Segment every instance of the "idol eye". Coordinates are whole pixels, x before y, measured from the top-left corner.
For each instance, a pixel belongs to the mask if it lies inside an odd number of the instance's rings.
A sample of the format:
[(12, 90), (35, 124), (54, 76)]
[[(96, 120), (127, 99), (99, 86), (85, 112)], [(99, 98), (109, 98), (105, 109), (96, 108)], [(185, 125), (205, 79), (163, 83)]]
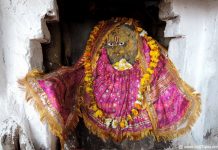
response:
[(111, 42), (108, 42), (107, 45), (109, 46), (113, 46), (115, 45)]
[(126, 43), (123, 42), (119, 42), (119, 45), (122, 46)]

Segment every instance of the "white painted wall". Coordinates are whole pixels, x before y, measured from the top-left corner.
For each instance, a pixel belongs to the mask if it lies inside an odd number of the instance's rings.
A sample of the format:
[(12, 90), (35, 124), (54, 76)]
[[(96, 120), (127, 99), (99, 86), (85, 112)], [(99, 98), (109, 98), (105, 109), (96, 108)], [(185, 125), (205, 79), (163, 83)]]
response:
[[(41, 128), (42, 125), (37, 123), (39, 119), (35, 122), (30, 122), (36, 124), (29, 126), (29, 121), (34, 114), (33, 108), (29, 109), (30, 106), (26, 107), (26, 104), (24, 100), (24, 92), (18, 87), (17, 80), (25, 76), (28, 71), (34, 68), (42, 68), (42, 51), (40, 43), (45, 42), (49, 42), (50, 38), (50, 34), (47, 28), (46, 23), (47, 20), (51, 21), (59, 19), (58, 18), (56, 0), (0, 0), (0, 105), (0, 122), (6, 118), (11, 117), (28, 133), (28, 135), (32, 137), (36, 149), (43, 148), (51, 148), (51, 137), (46, 125)], [(42, 129), (35, 134), (31, 134), (37, 131), (37, 129)], [(41, 137), (37, 136), (41, 134)]]
[[(217, 145), (218, 118), (217, 114), (218, 114), (218, 75), (218, 60), (217, 56), (218, 52), (218, 31), (217, 33), (218, 25), (218, 1), (214, 0), (163, 0), (160, 5), (160, 13), (159, 15), (162, 20), (166, 21), (165, 37), (171, 37), (172, 39), (169, 45), (169, 56), (175, 64), (184, 80), (188, 82), (192, 86), (201, 94), (202, 100), (202, 112), (200, 117), (194, 127), (191, 133), (174, 141), (174, 146), (183, 145), (198, 145), (202, 144)], [(209, 134), (206, 132), (211, 130), (211, 135)], [(207, 133), (208, 137), (203, 138)]]

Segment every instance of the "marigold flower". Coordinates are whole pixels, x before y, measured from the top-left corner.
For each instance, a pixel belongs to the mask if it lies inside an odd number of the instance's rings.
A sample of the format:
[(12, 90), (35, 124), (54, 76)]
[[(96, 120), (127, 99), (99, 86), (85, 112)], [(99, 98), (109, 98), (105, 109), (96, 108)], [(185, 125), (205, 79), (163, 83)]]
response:
[(149, 46), (155, 44), (156, 44), (154, 40), (151, 40), (148, 42)]
[(160, 55), (158, 51), (150, 51), (150, 56), (154, 58), (155, 56), (156, 58), (159, 57), (159, 55)]
[(153, 74), (154, 72), (155, 71), (150, 68), (146, 68), (148, 69), (146, 70), (149, 74)]
[(155, 44), (151, 44), (153, 45), (149, 45), (150, 49), (155, 50), (153, 51), (158, 50), (158, 46)]
[(93, 40), (94, 39), (88, 39), (87, 43), (88, 41), (88, 45), (90, 43), (91, 44)]
[(92, 33), (89, 38), (93, 40), (95, 38)]
[(151, 37), (146, 35), (147, 36), (144, 36), (148, 42), (149, 41), (153, 39)]
[(93, 111), (97, 111), (98, 108), (96, 104), (95, 104), (91, 106), (91, 108)]
[(144, 34), (144, 37), (147, 41), (148, 35), (147, 34)]
[(85, 63), (85, 68), (90, 68), (91, 66), (91, 64), (89, 63)]
[(159, 59), (155, 58), (151, 58), (151, 61), (156, 63), (159, 62)]
[(101, 118), (103, 116), (103, 112), (101, 110), (97, 110), (94, 114), (93, 116), (96, 118)]
[(91, 91), (92, 93), (93, 89), (89, 87), (86, 87), (86, 92), (90, 93)]
[(134, 103), (135, 109), (136, 107), (139, 111), (142, 107), (139, 103)]
[(84, 81), (86, 81), (86, 82), (91, 80), (89, 76), (85, 76)]
[(88, 74), (92, 74), (92, 70), (91, 67), (87, 67), (89, 68), (86, 68), (85, 73)]
[[(85, 52), (84, 56), (85, 55), (87, 57), (91, 56), (91, 53), (89, 52)], [(88, 48), (86, 49), (90, 49), (92, 48)]]
[(147, 79), (143, 77), (140, 82), (140, 83), (142, 86), (146, 84), (148, 81)]
[(143, 29), (139, 27), (138, 27), (135, 29), (139, 32), (141, 32)]
[(131, 111), (133, 115), (134, 116), (138, 116), (138, 111), (136, 109), (132, 109)]
[(85, 74), (92, 74), (91, 69), (87, 69), (85, 72)]
[(131, 115), (127, 115), (127, 119), (128, 121), (132, 121), (133, 119)]
[(125, 124), (122, 122), (120, 122), (120, 127), (123, 128), (125, 127)]
[(158, 65), (157, 64), (156, 62), (151, 62), (149, 65), (149, 66), (154, 68)]
[(148, 74), (146, 73), (143, 77), (147, 80), (151, 79), (150, 78), (150, 74)]
[(92, 83), (90, 82), (88, 82), (86, 83), (87, 87), (92, 87)]
[(120, 123), (120, 127), (123, 128), (124, 128), (128, 125), (126, 120), (122, 119), (122, 121)]

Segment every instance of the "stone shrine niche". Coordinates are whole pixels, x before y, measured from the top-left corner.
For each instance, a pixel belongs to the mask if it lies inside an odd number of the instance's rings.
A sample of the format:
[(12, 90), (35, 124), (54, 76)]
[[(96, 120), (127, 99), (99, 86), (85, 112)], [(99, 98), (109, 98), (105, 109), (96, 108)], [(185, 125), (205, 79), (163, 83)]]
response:
[(46, 72), (51, 71), (63, 65), (69, 66), (75, 63), (76, 61), (82, 54), (88, 38), (89, 34), (96, 23), (101, 20), (105, 20), (109, 19), (113, 17), (124, 17), (133, 18), (139, 20), (143, 27), (148, 33), (150, 35), (159, 41), (163, 45), (168, 48), (169, 39), (163, 37), (163, 33), (164, 35), (165, 22), (160, 20), (158, 16), (159, 12), (159, 0), (154, 1), (150, 0), (128, 1), (121, 0), (121, 1), (110, 0), (102, 1), (92, 0), (94, 1), (87, 1), (83, 0), (76, 2), (64, 0), (62, 1), (58, 0), (59, 14), (59, 22), (46, 23), (51, 34), (51, 42), (48, 44), (42, 44), (43, 52), (44, 68)]
[[(161, 21), (158, 16), (159, 12), (159, 0), (150, 0), (128, 1), (122, 0), (118, 1), (114, 0), (96, 1), (89, 1), (81, 0), (77, 2), (64, 0), (58, 0), (59, 14), (60, 21), (58, 22), (47, 23), (47, 25), (51, 34), (51, 42), (48, 44), (42, 44), (43, 54), (43, 60), (44, 68), (45, 72), (49, 72), (54, 70), (64, 65), (69, 66), (73, 65), (83, 53), (85, 48), (86, 42), (92, 29), (97, 23), (98, 21), (105, 20), (109, 19), (113, 17), (124, 17), (133, 18), (139, 20), (145, 30), (153, 37), (166, 47), (168, 47), (169, 39), (164, 38), (163, 32), (165, 27), (165, 22)], [(163, 149), (170, 146), (170, 142), (165, 143), (161, 142), (159, 143), (152, 140), (152, 138), (147, 138), (143, 140), (139, 141), (131, 142), (125, 141), (121, 143), (117, 143), (110, 141), (106, 142), (106, 143), (94, 135), (90, 134), (88, 130), (81, 119), (76, 131), (77, 143), (80, 148), (89, 149), (139, 149), (143, 148), (150, 149)]]
[[(217, 146), (217, 108), (217, 84), (218, 80), (217, 71), (217, 46), (218, 32), (215, 32), (218, 24), (217, 19), (218, 5), (218, 1), (205, 0), (203, 1), (194, 1), (186, 0), (182, 1), (174, 0), (163, 0), (160, 2), (156, 0), (120, 1), (110, 0), (106, 0), (102, 2), (91, 0), (80, 0), (79, 3), (62, 0), (58, 0), (59, 13), (57, 10), (56, 0), (39, 0), (35, 1), (19, 0), (12, 1), (0, 1), (0, 42), (1, 62), (0, 66), (1, 70), (1, 90), (0, 98), (2, 107), (0, 117), (1, 121), (12, 115), (17, 123), (6, 121), (2, 131), (0, 136), (4, 138), (0, 143), (15, 147), (23, 140), (16, 137), (24, 135), (31, 139), (36, 149), (55, 149), (56, 141), (51, 132), (47, 130), (47, 126), (41, 122), (32, 104), (23, 106), (26, 103), (23, 92), (17, 85), (17, 80), (24, 77), (27, 72), (34, 68), (42, 69), (42, 56), (44, 56), (44, 71), (49, 72), (63, 65), (69, 65), (74, 64), (82, 52), (89, 33), (94, 24), (100, 20), (118, 16), (132, 17), (139, 20), (150, 35), (151, 35), (167, 48), (169, 43), (162, 35), (165, 26), (164, 36), (170, 38), (168, 53), (169, 57), (176, 66), (184, 80), (194, 87), (202, 96), (202, 113), (198, 122), (190, 133), (183, 137), (173, 140), (172, 143), (155, 143), (151, 140), (147, 139), (133, 143), (129, 142), (124, 142), (120, 144), (111, 142), (105, 144), (101, 140), (94, 136), (89, 134), (81, 121), (77, 129), (78, 144), (85, 149), (158, 149), (162, 149), (170, 145), (170, 149), (184, 148), (183, 146)], [(158, 19), (158, 12), (160, 19), (166, 21), (166, 25)], [(51, 42), (47, 26), (51, 33)], [(50, 42), (49, 44), (41, 44), (45, 42)], [(28, 131), (25, 135), (21, 132)], [(41, 54), (42, 47), (44, 55)], [(11, 137), (15, 137), (13, 142)]]

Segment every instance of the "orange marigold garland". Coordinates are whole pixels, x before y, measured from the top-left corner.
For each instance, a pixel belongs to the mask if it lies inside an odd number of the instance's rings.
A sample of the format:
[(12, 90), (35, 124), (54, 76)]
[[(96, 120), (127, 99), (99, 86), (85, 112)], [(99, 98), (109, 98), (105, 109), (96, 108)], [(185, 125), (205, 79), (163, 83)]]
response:
[[(143, 95), (144, 91), (148, 89), (150, 86), (150, 81), (155, 69), (156, 68), (159, 61), (160, 51), (158, 46), (156, 42), (151, 37), (146, 34), (143, 35), (144, 37), (147, 41), (147, 43), (150, 48), (150, 54), (149, 52), (150, 57), (150, 61), (148, 67), (145, 72), (140, 81), (140, 86), (136, 101), (135, 102), (134, 107), (131, 111), (131, 113), (124, 118), (122, 118), (119, 122), (115, 119), (111, 118), (106, 118), (106, 117), (102, 110), (97, 106), (94, 95), (93, 90), (93, 81), (92, 68), (91, 59), (92, 55), (91, 54), (93, 45), (96, 39), (97, 33), (98, 35), (99, 30), (101, 30), (104, 25), (104, 22), (100, 22), (97, 26), (96, 25), (91, 33), (86, 46), (84, 55), (85, 57), (84, 65), (85, 69), (85, 77), (84, 79), (86, 91), (89, 95), (91, 99), (90, 109), (94, 111), (93, 116), (102, 120), (106, 125), (107, 126), (112, 125), (113, 128), (119, 127), (124, 128), (128, 126), (128, 122), (139, 115), (139, 111), (143, 108), (142, 104), (144, 104), (142, 102), (144, 99)], [(138, 33), (139, 32), (143, 32), (144, 31), (140, 29), (142, 28), (137, 28)]]
[[(97, 26), (96, 25), (92, 31), (88, 40), (87, 43), (85, 50), (84, 56), (85, 56), (84, 64), (85, 70), (85, 75), (84, 80), (86, 87), (86, 91), (92, 99), (94, 98), (92, 84), (93, 86), (92, 72), (91, 57), (92, 47), (96, 39), (97, 33), (98, 33), (101, 28), (102, 30), (102, 28), (104, 24), (103, 20), (102, 22), (100, 22)], [(96, 107), (97, 109), (97, 106)]]
[[(144, 91), (148, 89), (150, 89), (150, 84), (151, 78), (154, 72), (155, 67), (156, 68), (159, 61), (160, 51), (158, 46), (154, 39), (146, 34), (145, 33), (144, 37), (147, 41), (147, 43), (150, 49), (149, 56), (150, 54), (150, 61), (145, 73), (142, 77), (140, 83), (140, 87), (136, 102), (135, 102), (134, 106), (136, 107), (133, 109), (140, 110), (142, 107), (142, 100), (144, 99), (143, 94)], [(141, 31), (140, 29), (139, 31)]]

